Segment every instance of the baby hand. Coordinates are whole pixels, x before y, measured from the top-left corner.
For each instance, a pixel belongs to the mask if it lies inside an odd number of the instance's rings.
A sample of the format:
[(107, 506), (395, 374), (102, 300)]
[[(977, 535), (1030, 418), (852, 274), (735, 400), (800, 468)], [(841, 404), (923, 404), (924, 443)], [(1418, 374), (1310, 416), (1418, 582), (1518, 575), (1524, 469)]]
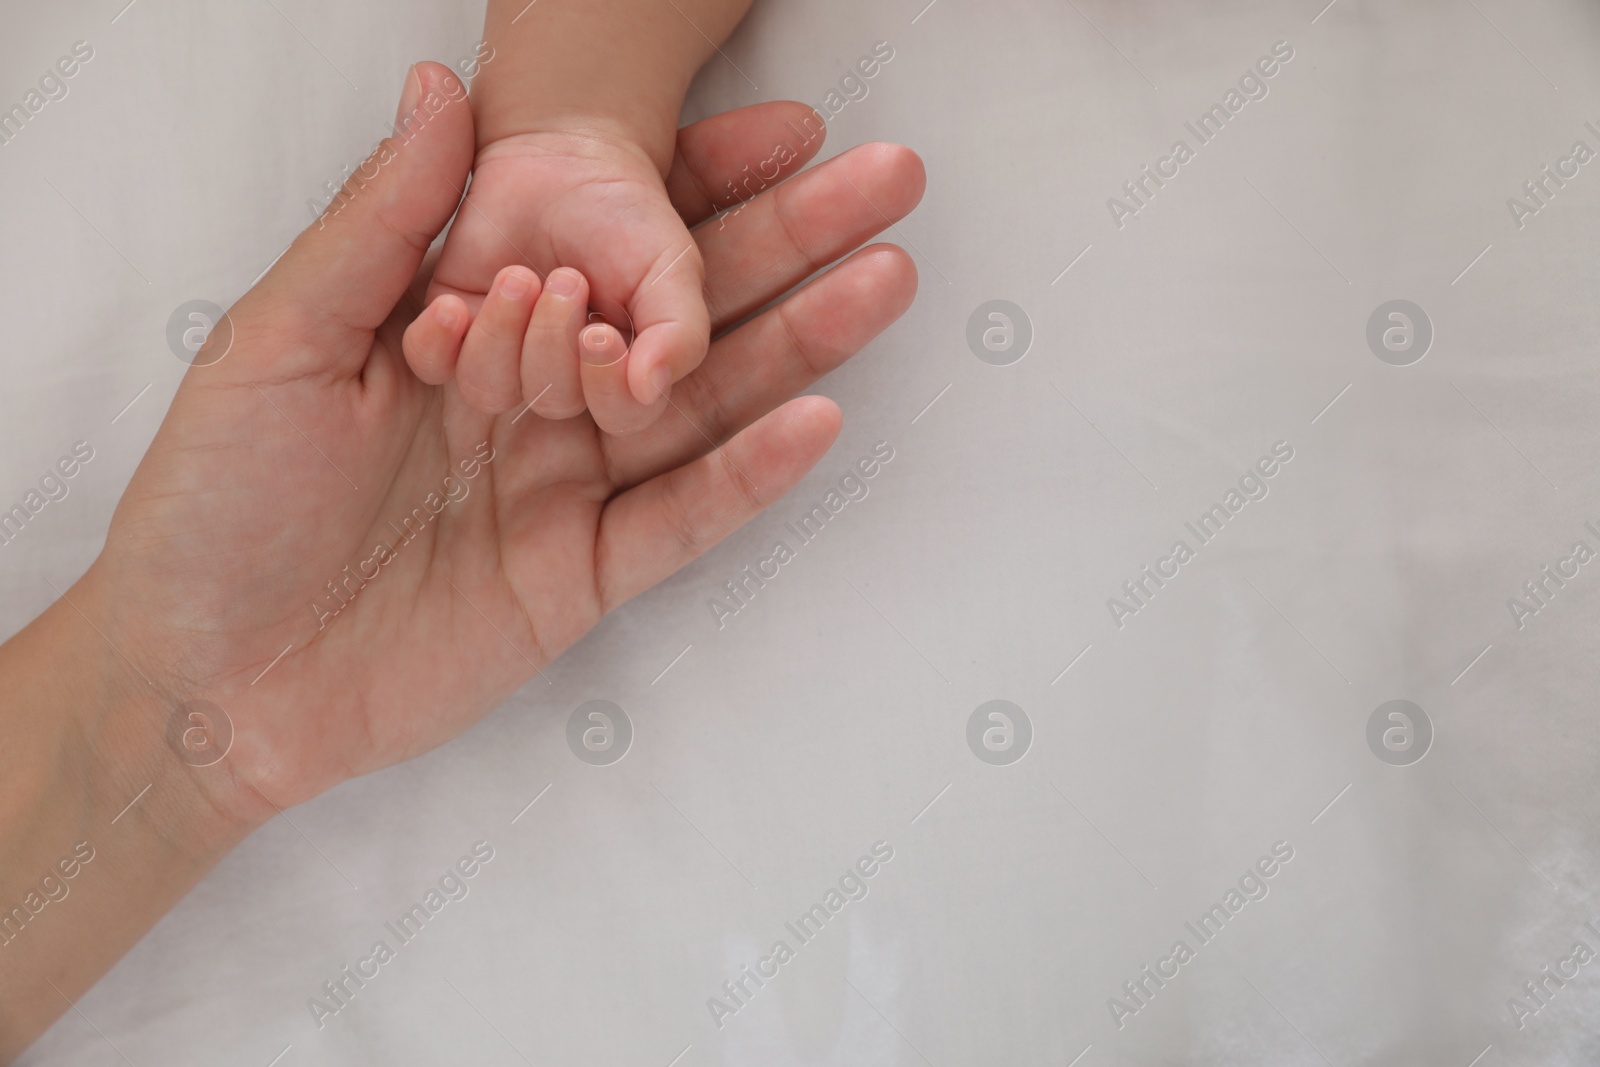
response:
[[(105, 550), (56, 615), (106, 641), (105, 669), (136, 692), (148, 725), (127, 734), (160, 739), (172, 708), (201, 699), (226, 712), (235, 733), (227, 758), (204, 780), (210, 807), (244, 823), (267, 818), (344, 780), (416, 755), (460, 732), (577, 641), (603, 614), (689, 563), (794, 486), (828, 449), (841, 423), (838, 407), (821, 396), (795, 396), (859, 349), (911, 304), (916, 274), (906, 254), (887, 245), (861, 249), (774, 307), (749, 316), (888, 225), (855, 191), (864, 188), (899, 219), (922, 194), (922, 164), (905, 148), (867, 145), (757, 197), (737, 228), (700, 227), (718, 341), (681, 390), (677, 415), (626, 438), (606, 433), (590, 419), (487, 414), (466, 401), (463, 371), (441, 385), (415, 376), (400, 352), (442, 351), (462, 367), (474, 358), (468, 334), (458, 355), (413, 324), (412, 287), (430, 244), (456, 211), (473, 153), (473, 119), (466, 105), (452, 102), (409, 143), (385, 142), (373, 180), (299, 240), (229, 312), (231, 346), (192, 367), (115, 514)], [(705, 120), (683, 131), (667, 185), (686, 228), (717, 208), (705, 195), (772, 136), (787, 109), (771, 104)], [(582, 275), (556, 270), (542, 288), (526, 265), (501, 269), (477, 319), (521, 343), (566, 272), (578, 286), (551, 329), (588, 354), (580, 375), (617, 368), (625, 339), (610, 325), (587, 327)], [(448, 68), (422, 63), (408, 79), (417, 91), (451, 85)], [(622, 377), (599, 383), (625, 393)]]
[[(672, 386), (698, 367), (709, 349), (710, 317), (704, 293), (705, 270), (699, 249), (670, 199), (661, 171), (643, 149), (615, 132), (565, 130), (511, 135), (480, 148), (470, 189), (452, 228), (428, 291), (430, 307), (406, 345), (408, 362), (425, 381), (441, 382), (453, 375), (465, 399), (484, 413), (498, 414), (524, 403), (545, 418), (565, 419), (588, 409), (604, 432), (631, 434), (651, 424), (666, 407)], [(584, 334), (598, 346), (581, 349), (578, 335), (601, 318), (611, 325)]]
[(468, 404), (484, 414), (498, 414), (523, 405), (512, 421), (520, 420), (530, 406), (547, 418), (564, 419), (588, 410), (598, 427), (623, 434), (643, 428), (666, 403), (665, 395), (652, 405), (640, 405), (629, 390), (628, 341), (613, 325), (590, 321), (597, 314), (588, 310), (589, 285), (584, 275), (569, 267), (556, 268), (543, 282), (527, 267), (511, 266), (497, 273), (474, 320), (460, 296), (440, 295), (407, 329), (402, 342), (407, 362), (421, 380), (441, 385), (454, 375), (457, 388)]

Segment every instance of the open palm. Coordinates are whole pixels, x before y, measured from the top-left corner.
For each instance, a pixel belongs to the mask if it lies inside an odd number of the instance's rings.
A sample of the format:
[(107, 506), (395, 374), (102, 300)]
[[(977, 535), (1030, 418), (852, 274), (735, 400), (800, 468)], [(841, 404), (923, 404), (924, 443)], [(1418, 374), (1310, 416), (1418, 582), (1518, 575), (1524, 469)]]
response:
[[(787, 491), (824, 454), (839, 428), (839, 409), (821, 397), (789, 398), (850, 356), (906, 309), (915, 291), (915, 268), (897, 247), (865, 248), (774, 308), (718, 338), (665, 417), (638, 435), (609, 437), (586, 415), (555, 422), (517, 411), (489, 417), (465, 405), (453, 384), (423, 385), (406, 366), (399, 339), (415, 308), (425, 250), (456, 208), (474, 148), (470, 114), (464, 106), (446, 108), (326, 227), (309, 229), (265, 279), (231, 310), (232, 347), (219, 363), (192, 368), (115, 515), (106, 550), (72, 595), (169, 709), (202, 699), (223, 709), (235, 732), (227, 758), (206, 772), (217, 801), (247, 816), (305, 800), (343, 780), (416, 755), (460, 733), (582, 636), (607, 611), (673, 573)], [(908, 149), (879, 144), (855, 149), (762, 195), (730, 226), (697, 229), (713, 331), (722, 331), (910, 211), (922, 194), (922, 165)], [(769, 141), (788, 114), (780, 104), (734, 111), (683, 131), (670, 189), (685, 226), (701, 222), (714, 208), (697, 190), (722, 185), (727, 167)], [(425, 82), (450, 76), (444, 67), (418, 67)]]

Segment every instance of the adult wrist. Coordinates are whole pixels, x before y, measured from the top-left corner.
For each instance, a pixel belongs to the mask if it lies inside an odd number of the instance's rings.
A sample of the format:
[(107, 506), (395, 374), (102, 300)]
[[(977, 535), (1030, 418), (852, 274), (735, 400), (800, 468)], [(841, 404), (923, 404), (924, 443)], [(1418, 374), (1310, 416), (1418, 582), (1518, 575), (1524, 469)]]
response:
[(166, 701), (145, 649), (108, 626), (93, 583), (87, 576), (27, 628), (0, 647), (0, 730), (12, 759), (0, 783), (0, 1064), (14, 1058), (191, 889), (259, 821), (217, 802), (217, 796), (168, 745), (160, 725)]
[(84, 768), (90, 810), (122, 823), (136, 816), (175, 851), (208, 866), (270, 817), (271, 808), (240, 796), (243, 787), (226, 758), (231, 732), (225, 713), (212, 714), (206, 722), (193, 717), (196, 712), (219, 711), (182, 675), (183, 651), (169, 646), (155, 628), (138, 625), (137, 617), (110, 604), (98, 577), (99, 563), (36, 621), (38, 650), (30, 674), (55, 676), (56, 700), (66, 723), (64, 765)]

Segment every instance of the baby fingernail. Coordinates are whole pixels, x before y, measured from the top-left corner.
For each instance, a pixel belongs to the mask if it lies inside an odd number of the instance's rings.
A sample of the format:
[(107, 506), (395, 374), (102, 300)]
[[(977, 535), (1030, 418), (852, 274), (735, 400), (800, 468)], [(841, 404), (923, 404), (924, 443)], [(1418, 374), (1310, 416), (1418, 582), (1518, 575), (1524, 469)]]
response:
[(546, 279), (546, 290), (558, 296), (570, 298), (576, 295), (580, 286), (580, 277), (576, 272), (563, 268), (552, 272)]
[(652, 402), (655, 397), (664, 396), (671, 385), (672, 377), (670, 368), (663, 364), (659, 364), (648, 373), (647, 384), (652, 395)]
[(524, 299), (531, 291), (533, 286), (532, 279), (526, 274), (519, 271), (508, 273), (503, 279), (501, 285), (501, 295), (506, 299), (514, 301)]
[(584, 356), (590, 363), (604, 361), (608, 342), (607, 329), (602, 325), (596, 325), (585, 328), (580, 335), (580, 340), (584, 350)]

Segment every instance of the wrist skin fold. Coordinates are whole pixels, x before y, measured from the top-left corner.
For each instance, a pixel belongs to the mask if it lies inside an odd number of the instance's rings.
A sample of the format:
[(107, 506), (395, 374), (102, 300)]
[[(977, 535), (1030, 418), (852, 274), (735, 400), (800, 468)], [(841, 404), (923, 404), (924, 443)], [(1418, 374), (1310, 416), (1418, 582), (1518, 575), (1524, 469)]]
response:
[(264, 820), (259, 804), (242, 803), (227, 759), (204, 769), (187, 763), (169, 741), (171, 712), (186, 698), (165, 664), (176, 660), (113, 625), (92, 570), (48, 610), (0, 649), (0, 751), (9, 756), (0, 779), (0, 1064), (9, 1063), (75, 1001), (213, 866)]
[(511, 136), (532, 133), (563, 132), (622, 139), (642, 147), (664, 176), (671, 164), (682, 102), (693, 76), (744, 16), (752, 0), (585, 0), (578, 4), (513, 0), (489, 0), (484, 37), (494, 50), (494, 60), (484, 64), (472, 88), (479, 148)]

